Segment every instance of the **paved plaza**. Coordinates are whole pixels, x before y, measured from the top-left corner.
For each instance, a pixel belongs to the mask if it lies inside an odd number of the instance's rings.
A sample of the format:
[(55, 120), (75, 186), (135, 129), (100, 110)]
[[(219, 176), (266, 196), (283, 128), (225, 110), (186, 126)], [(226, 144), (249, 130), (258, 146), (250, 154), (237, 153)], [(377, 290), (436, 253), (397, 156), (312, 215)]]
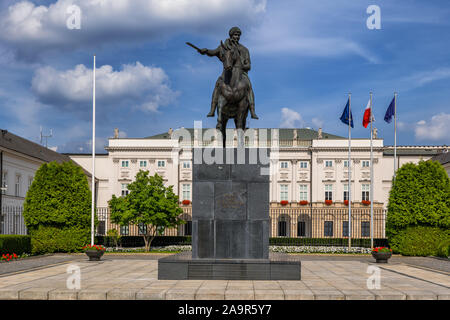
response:
[[(388, 264), (376, 264), (370, 256), (302, 256), (302, 281), (179, 280), (158, 280), (157, 260), (165, 255), (125, 255), (105, 254), (100, 262), (90, 262), (85, 255), (76, 254), (72, 255), (53, 255), (0, 264), (0, 299), (39, 300), (195, 300), (365, 300), (450, 300), (449, 261), (430, 258), (414, 258), (393, 257)], [(67, 289), (76, 284), (71, 270), (79, 270), (79, 289)], [(379, 288), (375, 288), (377, 271), (373, 266), (379, 267)]]

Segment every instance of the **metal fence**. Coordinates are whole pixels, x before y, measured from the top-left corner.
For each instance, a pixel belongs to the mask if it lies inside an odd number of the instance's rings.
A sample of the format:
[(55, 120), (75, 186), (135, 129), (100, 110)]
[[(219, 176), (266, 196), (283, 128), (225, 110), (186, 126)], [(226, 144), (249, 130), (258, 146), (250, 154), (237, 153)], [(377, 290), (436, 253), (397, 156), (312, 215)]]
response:
[[(281, 207), (270, 208), (270, 226), (269, 230), (272, 243), (327, 246), (347, 245), (349, 235), (348, 210), (344, 208), (326, 208), (294, 207), (285, 208)], [(352, 208), (351, 223), (352, 246), (370, 246), (371, 232), (371, 224), (370, 208)], [(108, 208), (97, 208), (99, 223), (97, 230), (97, 235), (106, 235), (108, 230), (116, 228), (121, 236), (138, 236), (145, 232), (145, 226), (130, 225), (126, 226), (121, 226), (111, 223)], [(177, 236), (192, 235), (192, 210), (190, 206), (184, 208), (182, 217), (187, 223), (171, 229), (161, 230), (161, 236)], [(386, 237), (385, 232), (386, 210), (379, 208), (374, 208), (373, 215), (373, 236), (377, 243), (385, 243)]]
[(23, 211), (23, 206), (3, 206), (0, 216), (0, 234), (23, 235), (27, 235), (27, 229), (24, 222)]

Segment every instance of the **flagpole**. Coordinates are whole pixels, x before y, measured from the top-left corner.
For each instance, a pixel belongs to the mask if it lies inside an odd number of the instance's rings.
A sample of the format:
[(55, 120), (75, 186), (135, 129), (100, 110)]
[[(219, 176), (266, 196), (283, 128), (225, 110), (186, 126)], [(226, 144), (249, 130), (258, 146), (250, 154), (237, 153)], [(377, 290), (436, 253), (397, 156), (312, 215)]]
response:
[(349, 218), (348, 225), (348, 248), (350, 253), (351, 247), (351, 234), (352, 236), (351, 227), (351, 175), (351, 124), (352, 120), (351, 113), (351, 93), (349, 93), (349, 111), (348, 115), (349, 121), (348, 120), (349, 136), (349, 148), (348, 169), (348, 192), (349, 196), (348, 207), (348, 220)]
[(373, 233), (373, 179), (373, 128), (372, 121), (373, 123), (372, 100), (372, 92), (370, 92), (370, 214), (371, 220), (370, 225), (371, 231), (370, 229), (371, 237), (371, 248), (375, 247), (374, 246)]
[(95, 77), (96, 61), (96, 57), (94, 54), (93, 76), (93, 120), (92, 143), (92, 175), (91, 179), (92, 179), (91, 183), (92, 183), (91, 191), (92, 196), (91, 207), (91, 245), (94, 245), (94, 231), (95, 225), (94, 227), (95, 201), (95, 121), (95, 85)]
[(395, 179), (397, 168), (397, 164), (396, 149), (397, 141), (396, 130), (397, 124), (396, 126), (397, 119), (396, 115), (397, 103), (397, 92), (394, 92), (394, 179)]

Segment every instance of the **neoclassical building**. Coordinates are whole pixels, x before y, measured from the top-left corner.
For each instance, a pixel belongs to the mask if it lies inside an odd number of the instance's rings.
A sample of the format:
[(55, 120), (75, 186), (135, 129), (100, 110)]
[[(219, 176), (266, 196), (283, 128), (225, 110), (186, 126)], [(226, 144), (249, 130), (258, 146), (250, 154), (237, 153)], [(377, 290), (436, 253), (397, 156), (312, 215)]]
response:
[[(348, 199), (349, 164), (351, 171), (351, 237), (362, 238), (370, 237), (370, 224), (373, 218), (375, 238), (384, 238), (385, 213), (394, 172), (394, 147), (383, 145), (383, 140), (379, 138), (373, 139), (373, 164), (370, 160), (370, 139), (351, 139), (351, 162), (348, 161), (348, 138), (323, 132), (302, 128), (300, 129), (251, 129), (251, 135), (246, 132), (245, 143), (248, 148), (265, 147), (271, 148), (270, 161), (270, 215), (272, 222), (271, 236), (304, 237), (320, 238), (327, 237), (347, 237), (349, 230)], [(167, 230), (166, 234), (175, 235), (190, 234), (191, 205), (186, 203), (192, 200), (192, 175), (193, 147), (213, 147), (218, 145), (217, 131), (210, 129), (179, 129), (143, 138), (119, 138), (118, 129), (105, 148), (108, 153), (96, 155), (97, 203), (100, 212), (105, 212), (112, 195), (120, 196), (128, 193), (127, 187), (139, 170), (148, 170), (152, 175), (156, 173), (162, 176), (166, 184), (174, 186), (174, 192), (178, 194), (184, 211), (184, 219), (189, 222), (177, 230)], [(448, 146), (397, 146), (397, 168), (408, 162), (416, 163), (422, 160), (427, 160), (446, 151)], [(69, 156), (86, 170), (92, 172), (92, 155), (70, 154)], [(229, 147), (237, 145), (236, 130), (229, 129), (227, 134)], [(100, 233), (111, 227), (106, 214), (98, 216), (103, 222)], [(132, 234), (140, 231), (131, 225), (129, 228), (121, 228), (122, 234)], [(373, 183), (373, 217), (370, 216), (370, 184)], [(373, 181), (369, 178), (371, 165), (373, 165)]]

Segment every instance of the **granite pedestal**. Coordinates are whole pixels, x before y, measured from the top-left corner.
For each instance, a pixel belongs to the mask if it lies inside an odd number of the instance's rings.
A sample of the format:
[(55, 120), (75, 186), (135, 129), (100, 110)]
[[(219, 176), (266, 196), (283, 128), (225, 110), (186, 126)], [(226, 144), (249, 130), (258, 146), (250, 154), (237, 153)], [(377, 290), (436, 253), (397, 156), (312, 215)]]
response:
[(277, 280), (300, 280), (300, 261), (291, 259), (286, 255), (269, 255), (269, 190), (270, 184), (269, 165), (269, 149), (263, 148), (219, 148), (194, 148), (192, 208), (192, 255), (184, 253), (160, 259), (158, 279), (204, 279)]

